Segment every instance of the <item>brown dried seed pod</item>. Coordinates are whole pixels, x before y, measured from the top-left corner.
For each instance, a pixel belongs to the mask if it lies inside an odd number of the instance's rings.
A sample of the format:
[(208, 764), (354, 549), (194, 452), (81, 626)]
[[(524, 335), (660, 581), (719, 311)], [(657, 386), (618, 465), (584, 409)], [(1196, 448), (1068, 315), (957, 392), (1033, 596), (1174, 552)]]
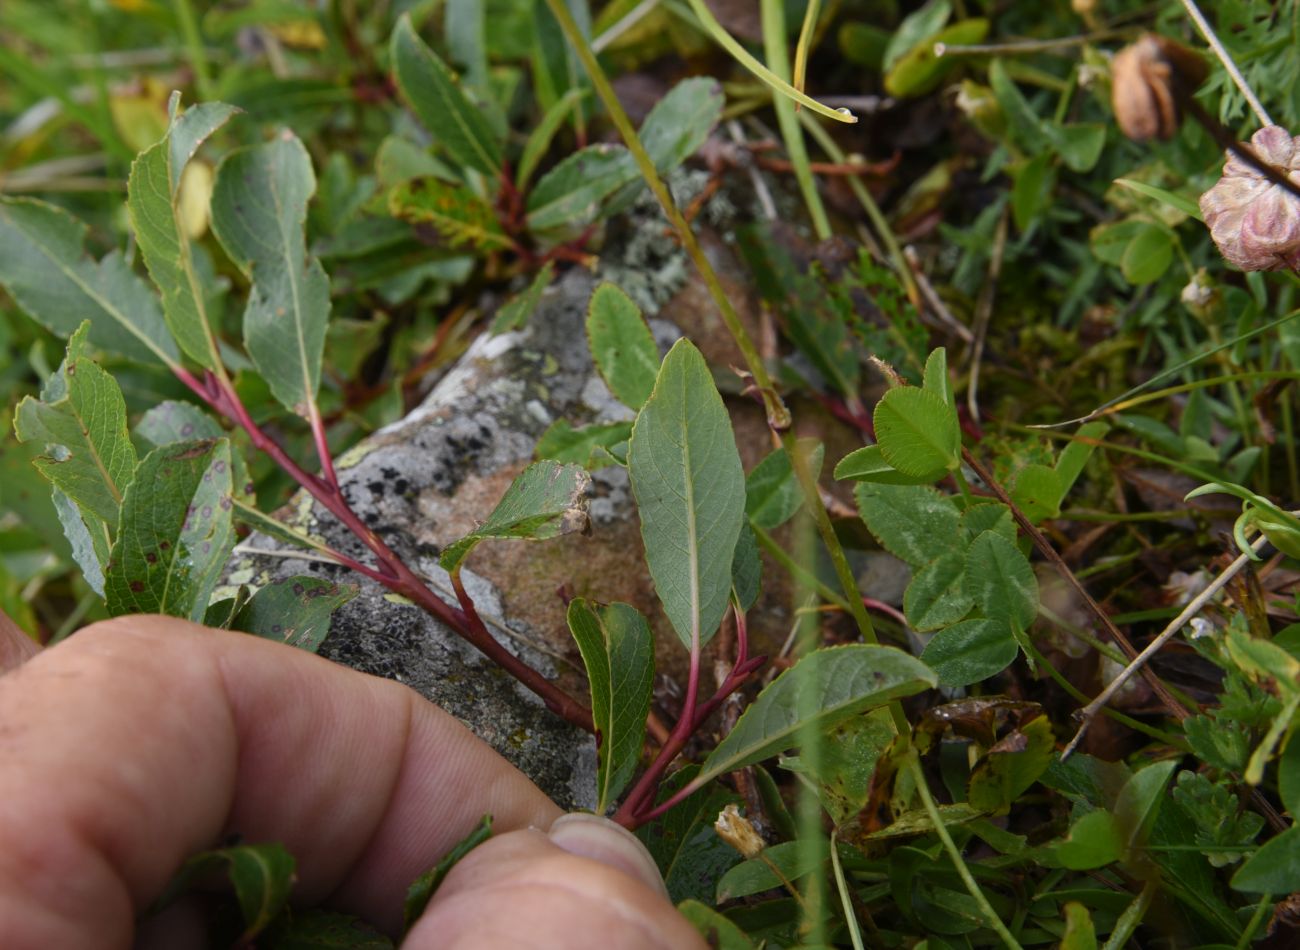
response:
[(1112, 104), (1118, 124), (1126, 136), (1139, 142), (1153, 138), (1170, 139), (1181, 122), (1181, 101), (1204, 82), (1208, 67), (1199, 56), (1177, 43), (1159, 35), (1148, 33), (1116, 54), (1112, 63)]

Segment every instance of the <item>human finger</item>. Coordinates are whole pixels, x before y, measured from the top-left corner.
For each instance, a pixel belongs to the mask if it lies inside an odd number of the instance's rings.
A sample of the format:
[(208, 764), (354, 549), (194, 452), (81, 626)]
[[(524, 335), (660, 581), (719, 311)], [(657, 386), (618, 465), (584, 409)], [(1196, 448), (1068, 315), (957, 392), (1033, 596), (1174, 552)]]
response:
[(0, 947), (116, 947), (129, 942), (133, 918), (162, 887), (186, 856), (236, 834), (246, 841), (280, 841), (297, 857), (299, 881), (294, 893), (306, 903), (326, 899), (394, 931), (399, 926), (404, 888), (489, 812), (501, 830), (548, 825), (560, 812), (531, 782), (445, 713), (399, 684), (363, 675), (298, 650), (243, 634), (214, 631), (166, 617), (131, 617), (94, 625), (0, 679)]
[(591, 950), (694, 950), (706, 946), (697, 932), (672, 906), (650, 856), (629, 833), (609, 823), (569, 821), (576, 816), (564, 816), (548, 834), (534, 828), (498, 835), (473, 850), (453, 868), (403, 945), (412, 949), (468, 950), (504, 947)]

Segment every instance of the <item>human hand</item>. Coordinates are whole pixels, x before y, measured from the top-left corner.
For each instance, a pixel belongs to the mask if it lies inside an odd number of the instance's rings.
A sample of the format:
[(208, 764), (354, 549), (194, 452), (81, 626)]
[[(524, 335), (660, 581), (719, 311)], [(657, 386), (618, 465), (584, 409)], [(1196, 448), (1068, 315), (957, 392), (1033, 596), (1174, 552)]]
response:
[[(0, 614), (0, 668), (17, 666), (0, 677), (0, 945), (10, 950), (130, 946), (136, 919), (188, 856), (237, 833), (245, 842), (279, 841), (297, 858), (296, 900), (357, 914), (395, 935), (400, 929), (404, 890), (488, 813), (493, 814), (495, 835), (455, 866), (406, 940), (405, 947), (698, 948), (704, 941), (670, 904), (651, 858), (629, 833), (599, 818), (567, 816), (524, 776), (447, 714), (399, 684), (357, 673), (290, 647), (163, 617), (130, 617), (97, 624), (31, 659), (20, 632)], [(195, 907), (182, 903), (141, 926), (137, 945), (202, 946)]]

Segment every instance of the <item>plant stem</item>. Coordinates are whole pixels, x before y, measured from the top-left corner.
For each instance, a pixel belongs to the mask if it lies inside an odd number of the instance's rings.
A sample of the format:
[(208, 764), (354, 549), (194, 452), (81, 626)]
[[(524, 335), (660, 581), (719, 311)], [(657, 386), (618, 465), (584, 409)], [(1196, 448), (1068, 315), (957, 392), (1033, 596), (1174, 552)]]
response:
[(186, 46), (189, 60), (194, 72), (198, 96), (202, 101), (214, 98), (206, 49), (202, 41), (197, 22), (190, 0), (174, 0), (173, 6)]
[(1262, 126), (1270, 126), (1274, 124), (1264, 107), (1251, 88), (1197, 5), (1193, 0), (1181, 0), (1183, 7), (1236, 86)]
[[(773, 95), (773, 106), (795, 176), (811, 218), (817, 239), (823, 241), (831, 238), (831, 227), (811, 170), (801, 128), (797, 118), (795, 104), (785, 96)], [(770, 69), (783, 80), (789, 77), (790, 69), (785, 44), (785, 13), (783, 0), (761, 0), (761, 13), (765, 55)], [(815, 21), (817, 0), (809, 4), (805, 21), (805, 32), (809, 31), (808, 16)], [(803, 77), (796, 66), (796, 86), (801, 87)], [(801, 36), (801, 43), (805, 43), (807, 38)], [(806, 46), (801, 47), (806, 58)]]
[(320, 477), (307, 472), (254, 422), (230, 382), (209, 372), (202, 383), (187, 373), (180, 376), (209, 406), (245, 429), (253, 446), (267, 455), (370, 549), (379, 562), (379, 570), (368, 569), (363, 572), (392, 591), (408, 598), (499, 665), (542, 699), (547, 708), (579, 728), (594, 734), (594, 724), (589, 710), (510, 652), (492, 636), (477, 614), (452, 607), (428, 587), (377, 534), (356, 515), (340, 492), (332, 488)]
[(943, 845), (967, 889), (986, 917), (989, 925), (998, 935), (1009, 950), (1022, 950), (1021, 945), (1005, 926), (996, 912), (989, 903), (978, 883), (974, 878), (955, 843), (949, 834), (931, 794), (916, 750), (912, 748), (907, 751), (909, 769), (912, 771), (917, 791)]

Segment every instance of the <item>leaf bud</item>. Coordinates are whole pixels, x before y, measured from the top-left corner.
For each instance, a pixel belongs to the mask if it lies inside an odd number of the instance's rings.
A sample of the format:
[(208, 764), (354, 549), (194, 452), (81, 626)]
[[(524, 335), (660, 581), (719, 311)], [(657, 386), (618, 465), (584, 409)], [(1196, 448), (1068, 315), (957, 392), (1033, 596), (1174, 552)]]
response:
[(1190, 50), (1163, 36), (1148, 33), (1115, 54), (1112, 64), (1112, 103), (1117, 122), (1125, 135), (1139, 142), (1153, 138), (1170, 139), (1176, 131), (1182, 118), (1181, 100), (1192, 93), (1205, 79), (1208, 70), (1204, 60)]
[[(1256, 168), (1236, 154), (1229, 154), (1220, 180), (1199, 198), (1199, 205), (1212, 237), (1226, 260), (1246, 271), (1293, 269), (1300, 267), (1300, 199), (1267, 178)], [(1300, 182), (1300, 141), (1279, 126), (1268, 126), (1253, 133), (1250, 145), (1257, 157), (1294, 181)]]

